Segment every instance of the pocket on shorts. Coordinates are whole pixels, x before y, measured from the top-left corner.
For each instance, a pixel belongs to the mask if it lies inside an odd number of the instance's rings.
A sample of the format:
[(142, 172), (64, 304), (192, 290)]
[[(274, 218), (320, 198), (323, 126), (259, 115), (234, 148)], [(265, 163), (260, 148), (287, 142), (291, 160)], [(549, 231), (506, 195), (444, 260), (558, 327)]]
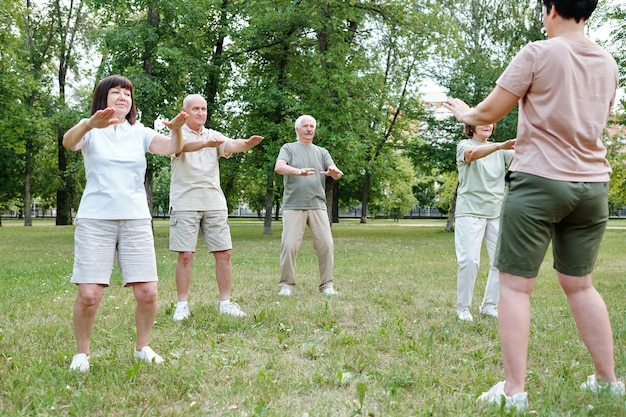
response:
[(171, 216), (170, 218), (169, 225), (171, 226), (175, 226), (177, 223), (177, 219), (175, 217)]

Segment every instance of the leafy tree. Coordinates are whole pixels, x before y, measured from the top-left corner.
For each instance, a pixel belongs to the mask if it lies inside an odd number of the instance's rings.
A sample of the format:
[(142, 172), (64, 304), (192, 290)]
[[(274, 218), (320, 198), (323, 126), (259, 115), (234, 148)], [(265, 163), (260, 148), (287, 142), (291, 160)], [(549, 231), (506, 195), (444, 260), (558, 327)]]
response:
[[(524, 0), (514, 0), (506, 2), (500, 2), (493, 0), (472, 0), (455, 3), (454, 16), (457, 23), (456, 49), (453, 53), (444, 56), (444, 63), (447, 58), (449, 71), (440, 71), (433, 76), (449, 90), (449, 95), (460, 98), (472, 105), (476, 105), (485, 98), (494, 87), (497, 79), (515, 54), (528, 42), (544, 38), (541, 16), (541, 5), (538, 1), (533, 7), (528, 7), (528, 2)], [(450, 120), (428, 119), (427, 130), (446, 137), (438, 137), (431, 133), (426, 135), (414, 150), (417, 155), (433, 155), (437, 172), (443, 174), (457, 170), (454, 155), (457, 140), (463, 138), (462, 125), (452, 126)], [(517, 109), (515, 108), (500, 121), (493, 139), (499, 141), (515, 138), (517, 127)], [(450, 212), (447, 230), (452, 230), (456, 194), (452, 202), (439, 198), (439, 209), (449, 208)], [(439, 154), (427, 150), (429, 144), (436, 150), (443, 147), (446, 151)], [(433, 160), (430, 160), (424, 170), (428, 172), (432, 170)], [(447, 184), (445, 190), (456, 189)]]
[(625, 147), (626, 141), (626, 137), (624, 137), (624, 128), (618, 130), (612, 135), (605, 131), (603, 141), (607, 149), (607, 157), (611, 166), (612, 172), (608, 196), (609, 209), (612, 213), (626, 206), (626, 151)]
[[(154, 128), (156, 120), (162, 117), (170, 118), (176, 114), (188, 86), (189, 60), (180, 46), (184, 41), (177, 36), (178, 27), (183, 26), (184, 14), (178, 3), (172, 1), (152, 0), (146, 2), (139, 0), (124, 0), (114, 4), (100, 0), (93, 0), (94, 6), (102, 17), (103, 26), (102, 39), (99, 47), (103, 57), (97, 72), (97, 79), (113, 74), (121, 74), (127, 77), (133, 82), (136, 104), (142, 124)], [(145, 184), (150, 211), (153, 207), (153, 188), (154, 174), (169, 164), (169, 158), (148, 154)], [(190, 12), (197, 12), (196, 3), (190, 1)], [(201, 25), (192, 14), (188, 20), (196, 25)], [(185, 35), (189, 32), (182, 30)]]
[(0, 135), (3, 139), (3, 145), (0, 149), (0, 199), (0, 211), (9, 209), (20, 196), (20, 190), (23, 190), (22, 181), (18, 181), (24, 171), (24, 156), (25, 148), (22, 133), (24, 129), (23, 120), (14, 116), (22, 113), (24, 106), (23, 100), (27, 93), (27, 84), (22, 82), (28, 71), (28, 66), (21, 55), (22, 43), (19, 34), (18, 22), (24, 22), (26, 11), (22, 3), (15, 4), (8, 0), (0, 0), (1, 9), (7, 11), (0, 14), (0, 42), (3, 46), (0, 50), (0, 103)]
[(55, 36), (58, 23), (50, 7), (35, 5), (31, 0), (27, 0), (23, 14), (19, 14), (20, 20), (15, 21), (18, 28), (22, 46), (17, 55), (19, 61), (18, 68), (25, 70), (19, 76), (24, 88), (20, 89), (24, 94), (17, 100), (20, 105), (16, 114), (20, 115), (21, 128), (14, 131), (14, 137), (23, 144), (23, 181), (24, 193), (23, 205), (25, 226), (32, 226), (32, 186), (34, 162), (43, 146), (53, 135), (50, 122), (51, 109), (50, 105), (52, 101), (49, 89), (51, 82), (48, 69), (53, 56)]
[(413, 192), (413, 188), (417, 183), (417, 179), (410, 159), (396, 154), (388, 154), (389, 160), (383, 165), (389, 169), (385, 169), (385, 175), (380, 177), (385, 179), (377, 184), (381, 187), (384, 198), (377, 201), (379, 203), (373, 204), (373, 212), (383, 212), (387, 214), (396, 221), (402, 218), (404, 214), (412, 209), (417, 202)]
[[(590, 27), (597, 28), (604, 25), (609, 28), (609, 39), (600, 43), (613, 55), (617, 62), (620, 70), (620, 86), (626, 85), (626, 24), (623, 23), (626, 21), (626, 3), (618, 0), (610, 0), (603, 2), (599, 2), (598, 6), (591, 18)], [(626, 102), (622, 102), (621, 112), (626, 113)]]
[[(298, 80), (294, 76), (294, 70), (300, 63), (301, 51), (297, 48), (304, 29), (305, 16), (298, 12), (299, 3), (283, 2), (276, 7), (276, 2), (259, 1), (251, 3), (242, 11), (250, 23), (239, 32), (239, 50), (243, 52), (238, 57), (246, 79), (236, 89), (243, 108), (245, 123), (249, 132), (258, 132), (266, 138), (246, 156), (246, 164), (256, 168), (257, 175), (245, 179), (256, 184), (257, 194), (252, 201), (264, 201), (265, 214), (264, 225), (264, 234), (271, 234), (272, 211), (274, 204), (274, 194), (281, 190), (277, 183), (273, 169), (276, 157), (286, 137), (293, 137), (293, 129), (288, 127), (289, 120), (295, 120), (294, 116), (297, 100), (294, 91)], [(259, 195), (260, 190), (264, 190), (263, 195)], [(276, 216), (279, 210), (277, 205)]]
[(373, 172), (372, 165), (380, 158), (385, 161), (387, 153), (411, 146), (417, 129), (413, 122), (424, 118), (423, 106), (420, 102), (417, 93), (417, 88), (426, 74), (427, 63), (433, 55), (440, 52), (439, 48), (446, 43), (449, 14), (445, 12), (445, 4), (426, 2), (408, 5), (401, 2), (393, 2), (394, 8), (389, 8), (387, 13), (380, 16), (385, 18), (379, 22), (380, 40), (376, 47), (369, 49), (371, 56), (370, 61), (382, 63), (372, 68), (372, 99), (376, 106), (369, 116), (369, 134), (364, 142), (366, 146), (363, 185), (361, 222), (366, 223), (367, 210), (370, 200), (370, 192), (373, 188), (372, 183), (381, 180), (372, 177)]
[(58, 174), (56, 194), (56, 225), (72, 225), (72, 208), (76, 199), (78, 185), (76, 176), (73, 169), (80, 158), (77, 154), (66, 150), (62, 144), (64, 134), (71, 127), (76, 116), (76, 112), (68, 108), (66, 97), (66, 92), (68, 72), (73, 69), (76, 74), (82, 71), (78, 66), (77, 51), (79, 46), (86, 48), (90, 47), (89, 39), (93, 28), (87, 8), (82, 0), (76, 1), (72, 0), (67, 4), (58, 0), (53, 0), (51, 5), (55, 19), (58, 24), (56, 45), (58, 96), (58, 107), (54, 120), (56, 125), (57, 141), (57, 166)]

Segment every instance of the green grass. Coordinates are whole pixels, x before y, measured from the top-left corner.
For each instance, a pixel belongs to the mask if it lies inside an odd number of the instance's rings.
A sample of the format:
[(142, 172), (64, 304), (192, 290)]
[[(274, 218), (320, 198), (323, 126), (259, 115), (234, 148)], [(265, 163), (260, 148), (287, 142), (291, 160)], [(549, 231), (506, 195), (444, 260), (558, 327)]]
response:
[[(177, 324), (171, 318), (175, 294), (174, 274), (176, 255), (168, 251), (168, 222), (155, 220), (160, 305), (151, 345), (167, 362), (159, 367), (133, 363), (134, 329), (134, 299), (130, 290), (121, 287), (117, 269), (100, 307), (92, 339), (91, 373), (81, 375), (67, 370), (75, 348), (71, 317), (76, 288), (69, 283), (73, 259), (73, 227), (54, 227), (54, 221), (36, 219), (34, 227), (24, 228), (19, 221), (3, 219), (0, 237), (0, 416), (430, 416), (507, 415), (502, 411), (474, 403), (477, 396), (503, 377), (496, 321), (477, 314), (485, 283), (488, 262), (484, 255), (474, 297), (474, 323), (458, 323), (455, 318), (456, 267), (453, 234), (443, 232), (444, 221), (373, 221), (363, 226), (352, 220), (332, 226), (335, 239), (335, 284), (341, 296), (331, 299), (318, 293), (317, 263), (308, 232), (298, 258), (296, 291), (292, 298), (278, 298), (277, 291), (281, 224), (274, 223), (272, 236), (264, 236), (261, 221), (231, 221), (234, 248), (232, 297), (249, 315), (243, 319), (219, 316), (213, 259), (200, 244), (195, 263), (191, 297), (192, 318)], [(624, 401), (581, 392), (577, 387), (593, 370), (588, 353), (580, 339), (547, 256), (534, 293), (527, 384), (531, 416), (603, 416), (626, 415)], [(626, 259), (626, 221), (612, 221), (607, 231), (593, 280), (607, 303), (613, 324), (618, 378), (626, 373), (625, 339), (626, 317), (624, 306)]]

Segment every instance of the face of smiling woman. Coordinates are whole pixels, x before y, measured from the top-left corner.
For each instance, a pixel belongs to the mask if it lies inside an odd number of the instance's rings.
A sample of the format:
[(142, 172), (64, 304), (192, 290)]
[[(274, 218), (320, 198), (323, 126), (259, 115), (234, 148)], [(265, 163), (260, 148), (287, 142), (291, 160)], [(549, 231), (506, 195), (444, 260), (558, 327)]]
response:
[(132, 101), (131, 90), (117, 86), (109, 89), (107, 96), (107, 107), (115, 108), (116, 112), (116, 117), (121, 121), (123, 121), (128, 113), (131, 111), (132, 105)]
[(474, 129), (474, 133), (472, 139), (480, 141), (486, 141), (491, 135), (493, 131), (493, 124), (489, 124), (491, 125), (476, 126)]

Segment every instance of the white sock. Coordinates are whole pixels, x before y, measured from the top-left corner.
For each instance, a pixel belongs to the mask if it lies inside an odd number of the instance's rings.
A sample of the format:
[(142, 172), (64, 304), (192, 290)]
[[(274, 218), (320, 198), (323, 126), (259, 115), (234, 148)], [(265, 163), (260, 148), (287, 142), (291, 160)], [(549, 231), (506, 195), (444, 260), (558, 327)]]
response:
[(178, 307), (180, 307), (187, 306), (188, 302), (186, 301), (178, 301), (177, 306)]
[(226, 300), (220, 300), (220, 307), (221, 307), (230, 303), (230, 300), (228, 299), (224, 299)]

